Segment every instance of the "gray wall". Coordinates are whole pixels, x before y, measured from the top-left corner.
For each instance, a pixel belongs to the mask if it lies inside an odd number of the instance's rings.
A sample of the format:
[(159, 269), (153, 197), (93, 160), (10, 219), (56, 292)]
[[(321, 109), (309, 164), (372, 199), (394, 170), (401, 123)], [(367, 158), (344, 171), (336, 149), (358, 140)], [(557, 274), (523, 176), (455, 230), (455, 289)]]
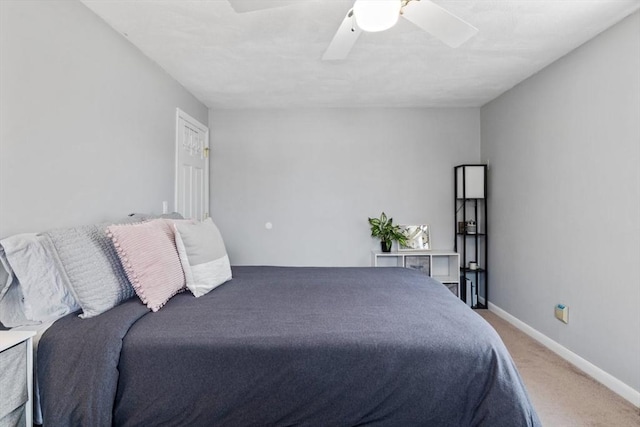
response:
[[(453, 165), (479, 160), (479, 108), (468, 109), (368, 109), (258, 110), (251, 111), (211, 110), (209, 120), (212, 131), (211, 188), (211, 213), (222, 232), (233, 264), (315, 265), (322, 266), (362, 266), (370, 264), (370, 249), (379, 248), (379, 241), (371, 239), (367, 218), (385, 212), (401, 223), (431, 224), (433, 246), (439, 249), (453, 249)], [(273, 223), (273, 230), (265, 229), (266, 222)]]
[[(640, 391), (640, 284), (637, 270), (640, 265), (640, 15), (636, 13), (482, 108), (482, 158), (490, 164), (490, 247), (491, 297), (494, 304), (636, 389)], [(568, 326), (554, 319), (553, 308), (557, 302), (570, 306)]]
[(172, 203), (174, 179), (175, 110), (178, 106), (206, 124), (208, 109), (169, 76), (78, 1), (1, 1), (0, 7), (0, 238), (16, 233), (118, 218), (132, 211), (161, 211), (163, 199)]

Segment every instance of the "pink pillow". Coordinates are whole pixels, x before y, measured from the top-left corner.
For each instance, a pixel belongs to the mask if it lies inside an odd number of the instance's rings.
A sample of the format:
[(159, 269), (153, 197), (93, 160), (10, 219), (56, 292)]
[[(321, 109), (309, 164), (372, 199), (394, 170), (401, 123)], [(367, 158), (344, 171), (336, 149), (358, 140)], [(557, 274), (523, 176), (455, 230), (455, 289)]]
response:
[(137, 295), (152, 311), (156, 312), (173, 296), (185, 289), (185, 278), (176, 247), (172, 221), (163, 219), (156, 219), (149, 222), (109, 226), (106, 233), (112, 240), (123, 268)]

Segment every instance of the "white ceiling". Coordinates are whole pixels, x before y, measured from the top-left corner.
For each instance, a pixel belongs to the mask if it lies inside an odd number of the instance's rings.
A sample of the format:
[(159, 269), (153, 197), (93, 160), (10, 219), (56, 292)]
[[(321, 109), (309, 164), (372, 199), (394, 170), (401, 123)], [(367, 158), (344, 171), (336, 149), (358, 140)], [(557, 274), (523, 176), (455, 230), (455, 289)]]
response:
[(237, 14), (226, 0), (82, 0), (82, 2), (135, 45), (210, 108), (395, 107), (448, 107), (481, 106), (640, 8), (639, 0), (433, 0), (438, 4), (477, 27), (480, 33), (457, 49), (451, 48), (402, 18), (394, 28), (381, 33), (363, 33), (346, 60), (326, 62), (320, 59), (346, 13), (353, 6), (353, 0), (300, 0), (293, 5)]

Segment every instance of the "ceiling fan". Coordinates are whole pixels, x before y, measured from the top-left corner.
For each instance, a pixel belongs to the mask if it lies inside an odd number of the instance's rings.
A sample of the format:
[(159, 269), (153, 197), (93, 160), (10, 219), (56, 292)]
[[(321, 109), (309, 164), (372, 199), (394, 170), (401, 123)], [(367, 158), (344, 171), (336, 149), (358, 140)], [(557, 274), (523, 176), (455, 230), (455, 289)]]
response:
[[(395, 25), (399, 18), (403, 17), (451, 47), (456, 48), (476, 34), (478, 29), (450, 12), (429, 0), (356, 0), (352, 9), (348, 11), (322, 58), (324, 60), (340, 60), (346, 58), (362, 31), (372, 32), (383, 31)], [(228, 0), (235, 11), (239, 13), (285, 6), (299, 2), (299, 0)]]

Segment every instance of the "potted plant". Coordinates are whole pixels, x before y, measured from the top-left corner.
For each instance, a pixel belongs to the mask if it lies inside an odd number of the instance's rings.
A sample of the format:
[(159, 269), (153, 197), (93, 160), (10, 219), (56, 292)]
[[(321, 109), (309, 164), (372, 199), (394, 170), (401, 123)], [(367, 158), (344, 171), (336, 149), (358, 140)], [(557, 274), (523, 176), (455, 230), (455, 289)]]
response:
[(380, 238), (381, 246), (383, 252), (390, 252), (393, 241), (397, 241), (400, 245), (406, 245), (407, 239), (400, 226), (396, 225), (393, 225), (393, 218), (387, 218), (386, 214), (383, 211), (379, 218), (367, 218), (371, 227), (371, 236)]

